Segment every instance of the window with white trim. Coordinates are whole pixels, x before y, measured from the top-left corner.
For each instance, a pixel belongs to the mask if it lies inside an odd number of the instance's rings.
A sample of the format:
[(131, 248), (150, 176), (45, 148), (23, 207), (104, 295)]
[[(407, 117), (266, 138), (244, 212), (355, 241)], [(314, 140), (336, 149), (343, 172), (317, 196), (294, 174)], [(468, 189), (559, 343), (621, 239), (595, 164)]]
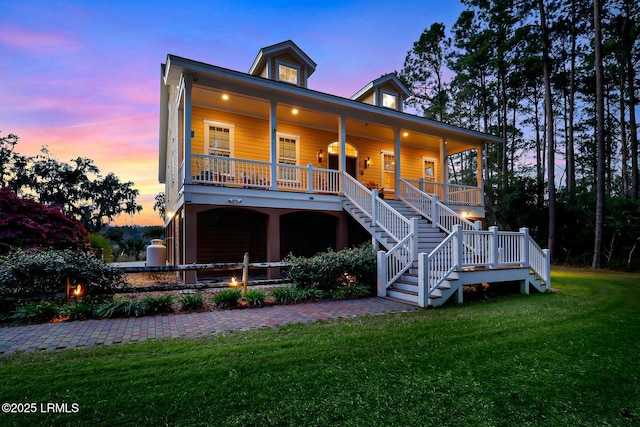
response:
[[(298, 164), (299, 154), (299, 136), (295, 135), (285, 134), (278, 133), (278, 145), (277, 149), (278, 153), (278, 163), (285, 165), (292, 165), (294, 166)], [(297, 168), (289, 168), (285, 166), (283, 167), (279, 167), (279, 174), (278, 178), (282, 180), (294, 181), (298, 181), (298, 172)]]
[(388, 108), (390, 108), (396, 110), (397, 108), (397, 100), (398, 98), (396, 94), (389, 92), (382, 91), (382, 106)]
[[(212, 156), (227, 157), (233, 157), (234, 130), (235, 125), (228, 123), (214, 121), (204, 119), (204, 153)], [(230, 161), (213, 157), (212, 159), (206, 159), (206, 164), (203, 164), (203, 169), (214, 174), (230, 174)]]
[(280, 62), (276, 62), (278, 80), (297, 85), (300, 85), (300, 68), (291, 64), (288, 64)]

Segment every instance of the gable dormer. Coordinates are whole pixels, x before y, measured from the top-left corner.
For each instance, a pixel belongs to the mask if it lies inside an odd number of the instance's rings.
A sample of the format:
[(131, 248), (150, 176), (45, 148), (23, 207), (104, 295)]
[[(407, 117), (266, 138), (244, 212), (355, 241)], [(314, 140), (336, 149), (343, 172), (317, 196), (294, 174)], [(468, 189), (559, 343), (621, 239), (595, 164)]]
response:
[(306, 88), (308, 77), (315, 71), (316, 63), (307, 55), (291, 40), (287, 41), (263, 48), (259, 52), (250, 69), (249, 74), (263, 77), (272, 80), (285, 82)]
[(402, 107), (404, 100), (410, 96), (410, 92), (395, 74), (386, 74), (371, 82), (350, 98), (354, 100), (373, 105), (392, 109), (398, 111), (402, 111)]

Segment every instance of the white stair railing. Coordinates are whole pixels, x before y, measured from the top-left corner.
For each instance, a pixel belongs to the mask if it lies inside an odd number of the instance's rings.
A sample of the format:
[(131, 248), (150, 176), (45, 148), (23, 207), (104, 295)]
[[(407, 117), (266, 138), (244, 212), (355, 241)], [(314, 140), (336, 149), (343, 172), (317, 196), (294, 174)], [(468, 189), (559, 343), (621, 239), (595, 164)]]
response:
[(401, 200), (410, 205), (430, 221), (448, 234), (452, 232), (455, 225), (460, 225), (465, 230), (476, 230), (477, 226), (439, 201), (438, 197), (429, 195), (414, 186), (407, 180), (401, 178), (399, 195)]
[(370, 218), (373, 218), (373, 193), (358, 181), (354, 179), (350, 175), (343, 173), (342, 185), (343, 195), (348, 199), (361, 211)]
[[(396, 244), (386, 252), (378, 251), (378, 294), (382, 296), (386, 295), (386, 289), (411, 267), (412, 262), (417, 259), (416, 220), (409, 220), (379, 197), (377, 190), (371, 191), (348, 174), (343, 173), (343, 194), (348, 199), (359, 209), (372, 220), (372, 227), (378, 227), (386, 233)], [(374, 234), (372, 229), (371, 234)]]
[(529, 235), (528, 229), (522, 228), (517, 232), (500, 232), (497, 227), (490, 227), (488, 231), (474, 230), (463, 230), (460, 225), (455, 225), (451, 234), (429, 254), (420, 253), (418, 257), (419, 279), (419, 300), (421, 304), (427, 304), (430, 296), (447, 278), (454, 271), (460, 271), (469, 267), (486, 267), (493, 269), (516, 266), (527, 267), (534, 271), (549, 289), (550, 283), (550, 262), (549, 251), (541, 249)]

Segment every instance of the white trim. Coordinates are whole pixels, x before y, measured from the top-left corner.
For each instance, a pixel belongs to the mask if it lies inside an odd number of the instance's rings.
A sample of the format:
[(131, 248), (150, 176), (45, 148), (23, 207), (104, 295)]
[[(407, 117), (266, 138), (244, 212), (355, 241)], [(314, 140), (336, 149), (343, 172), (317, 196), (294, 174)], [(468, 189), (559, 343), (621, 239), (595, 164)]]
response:
[(425, 161), (428, 161), (433, 162), (434, 165), (433, 176), (428, 178), (431, 178), (432, 182), (437, 182), (438, 161), (435, 157), (427, 156), (422, 156), (421, 161), (421, 172), (422, 178), (426, 181), (428, 177), (426, 176), (425, 175), (424, 167)]
[[(276, 132), (276, 149), (277, 157), (276, 162), (280, 164), (280, 139), (283, 138), (295, 140), (295, 148), (296, 152), (295, 165), (289, 165), (292, 166), (299, 166), (300, 162), (300, 150), (301, 140), (300, 135), (282, 132)], [(278, 181), (287, 182), (300, 182), (300, 171), (295, 169), (295, 179), (290, 179), (284, 178), (280, 176), (276, 176)]]
[[(301, 73), (302, 68), (300, 65), (292, 63), (278, 59), (275, 59), (275, 73), (274, 80), (291, 84), (298, 86), (301, 86), (301, 77), (302, 71)], [(289, 67), (287, 68), (295, 69), (297, 73), (296, 78), (298, 80), (294, 83), (284, 80), (280, 80), (280, 69), (279, 71), (280, 66)]]
[(209, 154), (209, 132), (211, 126), (216, 127), (225, 128), (229, 129), (229, 157), (234, 157), (235, 123), (223, 122), (205, 118), (203, 121), (204, 128), (203, 141), (203, 154)]
[[(386, 108), (396, 111), (400, 110), (399, 109), (398, 107), (400, 103), (400, 98), (398, 93), (392, 91), (386, 90), (382, 90), (381, 88), (380, 93), (381, 93), (380, 100), (380, 106)], [(395, 108), (384, 106), (384, 95), (389, 95), (394, 97), (395, 99)]]
[(381, 168), (381, 187), (385, 188), (385, 192), (395, 192), (395, 188), (391, 189), (385, 187), (385, 173), (393, 173), (394, 177), (394, 187), (395, 185), (395, 166), (392, 172), (387, 172), (385, 169), (384, 156), (386, 155), (394, 157), (394, 162), (396, 161), (395, 156), (396, 158), (394, 151), (390, 150), (380, 150)]
[(301, 140), (300, 135), (296, 134), (289, 133), (283, 132), (276, 132), (276, 152), (279, 161), (279, 158), (280, 138), (284, 138), (293, 139), (296, 141), (296, 166), (300, 164), (300, 150)]

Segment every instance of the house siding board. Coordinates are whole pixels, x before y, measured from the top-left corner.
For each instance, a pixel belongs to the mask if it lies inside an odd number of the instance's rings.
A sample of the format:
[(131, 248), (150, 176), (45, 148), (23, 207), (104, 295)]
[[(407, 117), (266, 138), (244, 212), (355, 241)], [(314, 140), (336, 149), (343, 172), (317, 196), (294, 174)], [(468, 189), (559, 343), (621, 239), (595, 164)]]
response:
[[(317, 153), (322, 149), (324, 153), (327, 153), (329, 144), (335, 141), (337, 137), (336, 133), (308, 128), (286, 123), (278, 123), (278, 132), (297, 135), (300, 137), (300, 152), (299, 165), (304, 166), (311, 164), (318, 168)], [(325, 155), (325, 160), (322, 167), (326, 167), (326, 154)]]
[(209, 120), (227, 123), (234, 125), (234, 136), (233, 157), (238, 158), (262, 161), (269, 161), (270, 150), (269, 131), (268, 121), (261, 119), (252, 117), (244, 116), (222, 111), (207, 109), (200, 107), (194, 107), (193, 112), (192, 129), (195, 129), (195, 136), (192, 142), (192, 148), (194, 153), (205, 154), (204, 129), (204, 120)]

